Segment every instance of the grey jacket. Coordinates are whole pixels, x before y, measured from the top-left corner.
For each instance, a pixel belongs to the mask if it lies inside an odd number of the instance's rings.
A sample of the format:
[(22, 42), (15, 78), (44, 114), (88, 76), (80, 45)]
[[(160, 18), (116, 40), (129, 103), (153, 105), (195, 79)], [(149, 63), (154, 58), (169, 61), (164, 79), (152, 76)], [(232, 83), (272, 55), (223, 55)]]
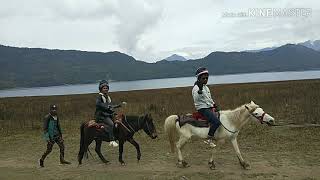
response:
[(192, 90), (192, 94), (194, 102), (195, 108), (198, 110), (204, 108), (210, 108), (214, 107), (215, 102), (213, 100), (211, 96), (210, 89), (209, 90), (208, 86), (204, 85), (203, 86), (202, 94), (198, 94), (199, 89), (198, 85), (195, 85)]

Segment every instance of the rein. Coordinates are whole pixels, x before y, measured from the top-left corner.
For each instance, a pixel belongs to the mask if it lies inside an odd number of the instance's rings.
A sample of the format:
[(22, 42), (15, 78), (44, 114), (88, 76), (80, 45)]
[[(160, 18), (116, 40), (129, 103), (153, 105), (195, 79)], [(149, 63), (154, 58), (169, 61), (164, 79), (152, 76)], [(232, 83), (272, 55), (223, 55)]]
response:
[[(120, 123), (127, 131), (131, 132), (129, 128), (120, 121), (117, 121), (117, 123)], [(129, 124), (129, 123), (128, 122), (128, 124)]]
[(233, 131), (232, 131), (225, 127), (221, 121), (220, 119), (220, 122), (224, 129), (228, 131), (229, 132), (234, 134), (239, 132), (239, 130)]
[(120, 121), (118, 122), (130, 133), (131, 132), (135, 133), (136, 131), (134, 129), (127, 120), (126, 115), (124, 115), (124, 121), (128, 124), (129, 128), (123, 123)]

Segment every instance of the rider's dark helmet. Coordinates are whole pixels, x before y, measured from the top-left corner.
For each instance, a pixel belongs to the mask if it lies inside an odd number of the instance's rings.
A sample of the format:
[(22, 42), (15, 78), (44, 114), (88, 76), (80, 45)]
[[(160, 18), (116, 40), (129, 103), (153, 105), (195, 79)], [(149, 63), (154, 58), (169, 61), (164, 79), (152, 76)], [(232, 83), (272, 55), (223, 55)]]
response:
[(109, 85), (108, 81), (105, 80), (101, 80), (99, 84), (99, 88), (100, 92), (101, 90), (104, 86), (107, 86), (109, 89)]

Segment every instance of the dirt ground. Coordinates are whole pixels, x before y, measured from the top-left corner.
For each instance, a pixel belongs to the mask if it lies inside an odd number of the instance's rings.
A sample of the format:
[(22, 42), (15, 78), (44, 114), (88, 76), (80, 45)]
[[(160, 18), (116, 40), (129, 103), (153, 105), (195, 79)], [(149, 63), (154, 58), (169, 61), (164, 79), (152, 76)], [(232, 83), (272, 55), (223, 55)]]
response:
[(211, 151), (200, 139), (194, 138), (185, 146), (183, 153), (186, 161), (190, 163), (191, 167), (183, 169), (176, 167), (177, 158), (176, 154), (169, 153), (169, 148), (167, 140), (161, 127), (158, 128), (159, 138), (155, 140), (150, 139), (143, 131), (136, 135), (136, 140), (140, 143), (142, 154), (141, 162), (137, 163), (135, 148), (130, 144), (126, 142), (125, 146), (124, 159), (128, 165), (122, 166), (117, 162), (118, 149), (109, 147), (107, 143), (103, 143), (103, 153), (112, 164), (104, 165), (98, 158), (94, 151), (94, 143), (90, 147), (93, 157), (89, 155), (89, 159), (84, 159), (83, 165), (79, 166), (76, 158), (79, 147), (79, 135), (76, 130), (70, 133), (65, 133), (64, 137), (66, 148), (66, 159), (71, 161), (73, 165), (59, 165), (59, 150), (56, 144), (53, 150), (46, 160), (44, 169), (39, 167), (38, 161), (45, 149), (45, 143), (40, 136), (40, 131), (33, 131), (22, 134), (18, 133), (15, 135), (0, 137), (0, 179), (5, 180), (24, 179), (22, 180), (35, 179), (153, 179), (270, 179), (320, 179), (320, 153), (320, 136), (319, 127), (267, 127), (253, 122), (248, 125), (240, 132), (238, 141), (240, 149), (244, 157), (251, 165), (251, 170), (246, 170), (242, 169), (232, 148), (231, 143), (227, 142), (217, 146), (215, 159), (216, 165), (216, 170), (210, 170), (207, 164)]

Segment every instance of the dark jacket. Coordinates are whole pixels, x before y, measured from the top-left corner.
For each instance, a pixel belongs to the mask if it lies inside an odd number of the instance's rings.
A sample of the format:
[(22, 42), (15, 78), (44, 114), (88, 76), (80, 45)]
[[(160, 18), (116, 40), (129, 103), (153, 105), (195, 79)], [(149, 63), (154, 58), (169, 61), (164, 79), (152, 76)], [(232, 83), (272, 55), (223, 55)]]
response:
[(55, 126), (54, 128), (55, 123), (53, 122), (57, 121), (56, 122), (58, 133), (57, 135), (61, 137), (62, 137), (62, 133), (59, 120), (58, 116), (57, 115), (57, 120), (54, 120), (54, 119), (51, 114), (49, 114), (45, 116), (44, 121), (43, 128), (44, 134), (44, 138), (47, 140), (52, 140), (52, 138), (53, 138), (55, 134), (54, 135), (54, 130)]

